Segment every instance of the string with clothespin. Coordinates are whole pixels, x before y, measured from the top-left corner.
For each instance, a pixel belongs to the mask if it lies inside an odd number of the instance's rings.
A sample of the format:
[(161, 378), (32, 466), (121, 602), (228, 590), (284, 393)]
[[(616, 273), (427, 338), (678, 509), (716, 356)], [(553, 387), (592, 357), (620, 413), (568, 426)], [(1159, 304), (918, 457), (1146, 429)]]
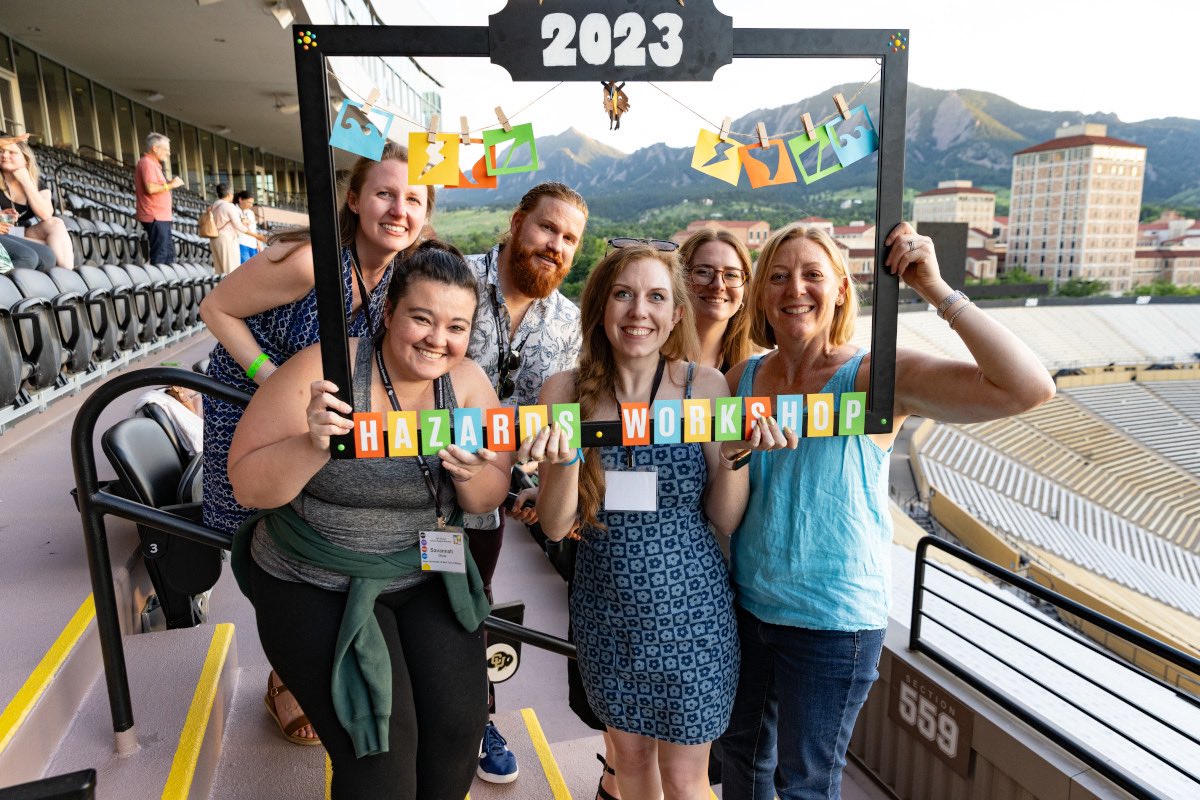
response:
[[(387, 113), (407, 123), (417, 129), (430, 131), (430, 135), (436, 133), (435, 126), (440, 123), (440, 115), (433, 115), (430, 126), (412, 119), (402, 112), (378, 101), (379, 90), (373, 87), (366, 97), (347, 87), (343, 87), (343, 95), (362, 106), (361, 111), (365, 114), (374, 108)], [(498, 120), (507, 132), (511, 130), (511, 120), (518, 117), (565, 83), (561, 81), (552, 86), (540, 95), (520, 108), (514, 113), (504, 116), (500, 106), (496, 106)], [(495, 123), (473, 128), (463, 128), (462, 133), (470, 135), (494, 128)], [(330, 66), (326, 70), (332, 79), (337, 77)], [(460, 117), (465, 126), (466, 117)], [(433, 122), (436, 117), (439, 121)]]
[[(841, 117), (849, 119), (848, 108), (881, 73), (881, 67), (868, 79), (861, 84), (847, 102), (840, 93), (834, 96), (834, 101), (839, 109), (818, 122), (815, 127), (811, 127), (811, 116), (806, 112), (802, 118), (808, 120), (803, 130), (794, 130), (773, 134), (774, 138), (783, 138), (802, 133), (812, 136), (816, 128)], [(651, 86), (712, 128), (718, 128), (721, 140), (733, 140), (737, 137), (752, 142), (758, 141), (762, 143), (758, 128), (764, 125), (759, 122), (754, 132), (739, 132), (730, 130), (731, 118), (725, 117), (723, 123), (719, 127), (708, 118), (661, 87), (653, 82), (646, 82)]]

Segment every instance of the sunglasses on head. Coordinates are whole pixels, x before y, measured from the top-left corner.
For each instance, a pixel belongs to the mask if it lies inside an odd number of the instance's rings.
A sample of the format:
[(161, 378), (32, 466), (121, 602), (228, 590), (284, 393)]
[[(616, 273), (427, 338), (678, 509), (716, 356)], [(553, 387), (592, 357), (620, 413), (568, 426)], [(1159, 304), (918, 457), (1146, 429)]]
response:
[(639, 245), (647, 245), (659, 251), (670, 252), (677, 250), (679, 246), (676, 242), (667, 240), (629, 237), (615, 237), (607, 240), (608, 247), (619, 249)]

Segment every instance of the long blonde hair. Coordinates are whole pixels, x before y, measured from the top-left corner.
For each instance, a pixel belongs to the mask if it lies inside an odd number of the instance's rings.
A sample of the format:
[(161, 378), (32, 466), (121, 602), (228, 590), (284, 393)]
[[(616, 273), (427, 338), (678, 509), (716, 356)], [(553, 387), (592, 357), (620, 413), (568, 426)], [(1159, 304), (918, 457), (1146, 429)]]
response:
[(752, 278), (748, 295), (752, 318), (750, 333), (753, 342), (764, 348), (774, 348), (777, 344), (775, 334), (763, 311), (762, 297), (768, 283), (771, 263), (777, 252), (786, 242), (799, 238), (805, 238), (820, 246), (827, 255), (837, 277), (847, 283), (844, 303), (835, 308), (829, 334), (829, 343), (837, 347), (849, 341), (853, 335), (859, 304), (856, 286), (839, 247), (827, 232), (819, 228), (807, 227), (800, 223), (794, 223), (773, 234), (761, 250), (756, 271)]
[[(727, 322), (727, 326), (722, 340), (720, 368), (725, 371), (747, 359), (754, 351), (750, 333), (751, 321), (751, 314), (745, 299), (742, 305)], [(747, 291), (749, 282), (753, 275), (753, 269), (749, 252), (746, 247), (736, 235), (724, 228), (702, 228), (687, 239), (678, 251), (680, 259), (686, 268), (690, 268), (695, 252), (703, 245), (712, 242), (719, 242), (729, 245), (735, 252), (747, 279)]]
[[(38, 186), (40, 172), (34, 152), (27, 141), (19, 140), (12, 143), (17, 147), (24, 157), (26, 162), (26, 167), (32, 183), (35, 187)], [(7, 196), (9, 189), (2, 172), (0, 172), (0, 191), (3, 191)]]
[[(616, 375), (616, 363), (604, 326), (605, 311), (614, 285), (628, 265), (639, 259), (650, 258), (663, 264), (668, 270), (674, 307), (681, 310), (681, 317), (660, 349), (661, 355), (669, 360), (687, 359), (698, 347), (693, 314), (681, 263), (675, 253), (660, 251), (645, 244), (615, 250), (604, 257), (593, 269), (584, 287), (580, 298), (582, 341), (577, 373), (577, 389), (582, 419), (593, 419), (597, 409), (605, 400), (613, 398)], [(580, 469), (578, 510), (582, 526), (603, 527), (597, 516), (606, 489), (600, 457), (587, 458)]]

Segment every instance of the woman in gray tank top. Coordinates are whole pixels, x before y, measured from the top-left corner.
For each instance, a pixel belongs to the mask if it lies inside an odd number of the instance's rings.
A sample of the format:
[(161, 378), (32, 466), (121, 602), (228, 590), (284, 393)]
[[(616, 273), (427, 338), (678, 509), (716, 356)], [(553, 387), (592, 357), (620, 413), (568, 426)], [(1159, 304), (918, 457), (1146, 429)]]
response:
[[(463, 798), (469, 789), (487, 711), (484, 648), (480, 624), (489, 609), (468, 550), (460, 544), (439, 570), (423, 569), (417, 542), (427, 532), (437, 532), (455, 512), (481, 513), (497, 507), (507, 494), (510, 457), (483, 449), (471, 453), (453, 444), (422, 457), (330, 459), (330, 436), (352, 432), (351, 412), (499, 407), (500, 403), (483, 370), (465, 358), (476, 301), (474, 277), (457, 250), (439, 242), (426, 242), (397, 271), (389, 287), (384, 318), (374, 325), (381, 335), (349, 340), (354, 353), (354, 409), (335, 397), (336, 387), (323, 379), (319, 346), (308, 347), (291, 358), (256, 392), (237, 429), (230, 451), (229, 474), (237, 500), (248, 507), (271, 509), (244, 526), (235, 542), (234, 570), (254, 604), (264, 652), (306, 712), (333, 763), (333, 797)], [(451, 530), (442, 532), (447, 543), (455, 540)]]

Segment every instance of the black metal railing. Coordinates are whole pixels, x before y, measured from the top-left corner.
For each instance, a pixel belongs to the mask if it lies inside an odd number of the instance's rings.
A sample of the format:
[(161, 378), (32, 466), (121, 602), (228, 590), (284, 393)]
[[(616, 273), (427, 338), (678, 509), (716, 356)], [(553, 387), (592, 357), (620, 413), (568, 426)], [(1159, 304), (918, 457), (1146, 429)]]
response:
[[(109, 404), (129, 391), (148, 386), (177, 385), (241, 406), (249, 402), (250, 396), (194, 371), (168, 367), (154, 367), (130, 372), (116, 377), (99, 386), (83, 404), (76, 416), (71, 435), (72, 462), (76, 484), (76, 501), (81, 516), (106, 682), (114, 733), (118, 735), (118, 751), (124, 754), (136, 748), (136, 743), (122, 742), (120, 735), (132, 730), (134, 721), (104, 516), (109, 515), (133, 521), (205, 545), (228, 550), (232, 543), (229, 535), (182, 517), (113, 494), (100, 485), (97, 475), (94, 441), (96, 424)], [(575, 657), (575, 647), (568, 641), (492, 616), (485, 620), (484, 627), (517, 641), (571, 658)]]
[[(924, 654), (1137, 798), (1153, 800), (1162, 795), (1146, 781), (1146, 773), (1137, 774), (1082, 741), (1079, 735), (1063, 729), (1044, 714), (992, 683), (922, 635), (923, 620), (936, 623), (951, 636), (971, 646), (1086, 717), (1099, 728), (1103, 728), (1200, 787), (1200, 771), (1196, 762), (1179, 763), (1154, 749), (1153, 745), (1130, 734), (1128, 714), (1122, 719), (1107, 718), (1049, 683), (1042, 672), (1033, 673), (1010, 657), (1011, 648), (997, 648), (994, 643), (971, 638), (970, 631), (987, 629), (990, 636), (1000, 635), (1043, 657), (1051, 665), (1068, 673), (1181, 738), (1200, 748), (1200, 739), (1131, 697), (1128, 686), (1108, 685), (1067, 660), (1014, 633), (1012, 629), (995, 623), (973, 605), (966, 605), (925, 584), (927, 567), (995, 602), (999, 602), (984, 586), (926, 558), (929, 547), (941, 550), (1004, 583), (1109, 634), (1185, 672), (1200, 676), (1200, 660), (1078, 603), (1031, 580), (999, 566), (963, 548), (928, 535), (917, 545), (909, 648)], [(1021, 603), (1005, 605), (1065, 639), (1123, 667), (1139, 677), (1196, 705), (1197, 698), (1132, 664), (1086, 638), (1070, 633), (1045, 615)], [(929, 594), (971, 619), (969, 628), (936, 617), (925, 601)]]

